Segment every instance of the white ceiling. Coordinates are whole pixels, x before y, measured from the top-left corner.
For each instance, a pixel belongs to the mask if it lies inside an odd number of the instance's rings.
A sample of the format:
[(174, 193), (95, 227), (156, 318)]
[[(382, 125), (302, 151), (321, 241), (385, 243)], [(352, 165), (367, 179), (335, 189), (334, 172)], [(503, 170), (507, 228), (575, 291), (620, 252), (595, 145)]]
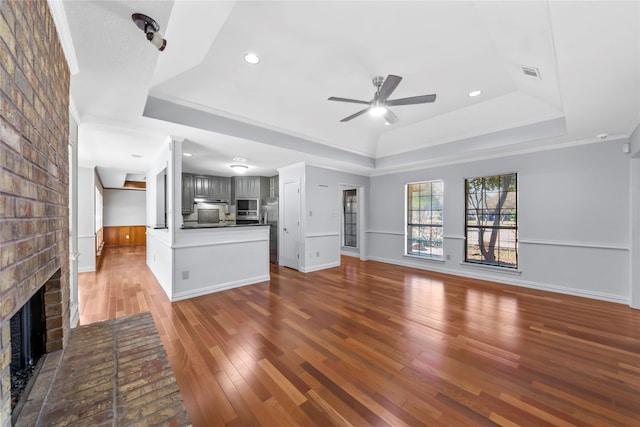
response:
[[(279, 167), (302, 161), (366, 175), (385, 173), (403, 168), (594, 141), (604, 132), (610, 140), (630, 135), (640, 121), (640, 3), (599, 1), (578, 2), (396, 1), (236, 1), (149, 1), (63, 1), (79, 72), (71, 79), (71, 96), (80, 121), (79, 162), (84, 168), (97, 166), (105, 187), (121, 187), (126, 173), (142, 173), (169, 136), (188, 139), (184, 148), (195, 155), (185, 161), (186, 169), (229, 177), (234, 157), (246, 158), (252, 175), (273, 175)], [(374, 94), (373, 76), (395, 74), (404, 78), (390, 99), (435, 93), (438, 99), (432, 104), (391, 107), (400, 120), (391, 127), (366, 114), (343, 124), (339, 120), (361, 109), (359, 105), (327, 101), (332, 96), (370, 100)], [(130, 19), (133, 12), (145, 13), (157, 20), (168, 43), (165, 52), (157, 51)], [(539, 68), (540, 80), (523, 75), (521, 65)], [(257, 66), (245, 63), (243, 55), (255, 51), (262, 60)], [(471, 90), (483, 90), (476, 98), (467, 96)]]

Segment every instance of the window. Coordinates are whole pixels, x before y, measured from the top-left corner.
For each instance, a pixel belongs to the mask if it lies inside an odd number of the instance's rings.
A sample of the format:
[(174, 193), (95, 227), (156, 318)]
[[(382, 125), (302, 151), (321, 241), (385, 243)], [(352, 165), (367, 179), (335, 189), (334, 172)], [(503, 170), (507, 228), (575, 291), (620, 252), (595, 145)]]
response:
[(406, 254), (425, 257), (438, 258), (443, 258), (443, 182), (439, 180), (426, 182), (410, 183), (406, 185), (407, 204), (406, 219), (407, 226), (406, 233)]
[(465, 234), (466, 240), (465, 261), (469, 262), (511, 268), (517, 268), (517, 173), (474, 178), (465, 180), (466, 196), (466, 215)]
[(343, 190), (343, 216), (344, 220), (343, 227), (343, 246), (348, 247), (357, 247), (357, 189), (350, 189), (348, 190)]

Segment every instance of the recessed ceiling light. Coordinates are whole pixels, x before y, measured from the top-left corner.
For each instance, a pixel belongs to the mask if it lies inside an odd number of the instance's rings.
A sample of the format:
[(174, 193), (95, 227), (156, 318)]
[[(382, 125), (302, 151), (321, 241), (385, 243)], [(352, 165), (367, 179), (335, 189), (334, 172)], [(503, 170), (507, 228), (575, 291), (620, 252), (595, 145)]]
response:
[(243, 165), (235, 164), (237, 165), (232, 165), (230, 166), (234, 172), (242, 174), (243, 173), (245, 173), (248, 168), (248, 166), (247, 165)]
[(254, 53), (247, 53), (244, 57), (245, 61), (250, 64), (256, 64), (260, 62), (260, 58)]
[(384, 125), (386, 126), (390, 126), (392, 124), (390, 122), (386, 121), (385, 121)]
[(247, 162), (247, 159), (240, 157), (234, 157), (233, 160), (237, 162)]
[(471, 92), (467, 95), (470, 97), (475, 97), (481, 94), (483, 92), (479, 90), (476, 90)]
[(183, 156), (190, 157), (194, 155), (192, 154), (187, 152), (183, 152)]

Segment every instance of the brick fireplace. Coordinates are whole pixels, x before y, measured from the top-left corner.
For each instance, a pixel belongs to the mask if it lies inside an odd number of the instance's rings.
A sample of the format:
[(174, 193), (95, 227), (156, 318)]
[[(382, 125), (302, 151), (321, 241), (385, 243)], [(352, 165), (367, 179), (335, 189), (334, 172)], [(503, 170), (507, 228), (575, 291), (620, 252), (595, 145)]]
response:
[(69, 337), (69, 214), (68, 210), (69, 174), (68, 145), (69, 123), (69, 71), (46, 0), (2, 0), (0, 5), (0, 236), (0, 427), (11, 425), (10, 369), (11, 351), (11, 336), (10, 319), (40, 288), (45, 287), (44, 301), (46, 316), (46, 352), (62, 349)]

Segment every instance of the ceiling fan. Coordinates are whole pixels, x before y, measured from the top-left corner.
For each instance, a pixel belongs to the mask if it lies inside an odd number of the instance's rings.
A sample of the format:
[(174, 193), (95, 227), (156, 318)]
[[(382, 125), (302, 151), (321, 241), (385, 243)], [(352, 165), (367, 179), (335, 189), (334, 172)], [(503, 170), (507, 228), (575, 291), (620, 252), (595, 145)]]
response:
[(365, 101), (347, 98), (335, 97), (328, 98), (327, 100), (368, 105), (368, 107), (349, 116), (341, 120), (341, 122), (347, 122), (369, 111), (372, 116), (383, 116), (388, 124), (393, 124), (398, 121), (398, 117), (390, 110), (386, 107), (395, 106), (421, 104), (434, 102), (436, 98), (436, 94), (424, 95), (397, 99), (389, 100), (388, 98), (400, 83), (402, 77), (394, 75), (389, 75), (385, 78), (381, 76), (375, 77), (372, 81), (376, 90), (374, 97), (371, 101)]

